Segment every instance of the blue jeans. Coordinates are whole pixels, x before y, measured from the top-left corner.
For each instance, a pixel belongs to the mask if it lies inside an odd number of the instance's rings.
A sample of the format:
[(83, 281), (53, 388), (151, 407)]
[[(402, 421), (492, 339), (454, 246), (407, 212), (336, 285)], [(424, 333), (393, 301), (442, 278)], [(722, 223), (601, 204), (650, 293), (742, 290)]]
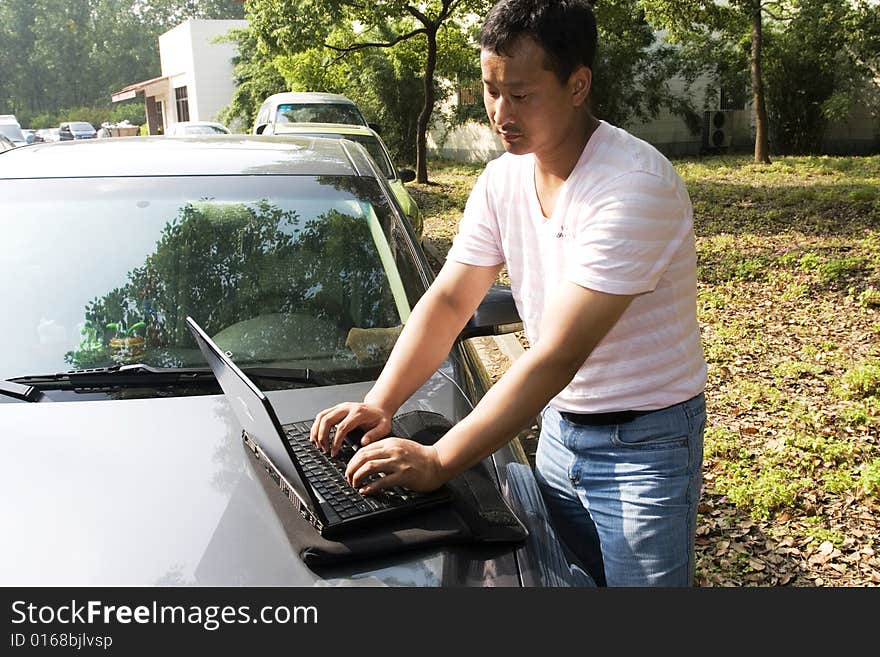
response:
[(559, 538), (600, 586), (693, 586), (695, 560), (694, 549), (697, 509), (700, 495), (704, 431), (706, 420), (705, 398), (702, 393), (688, 401), (638, 417), (621, 425), (587, 426), (572, 423), (551, 407), (545, 407), (536, 459), (537, 479)]

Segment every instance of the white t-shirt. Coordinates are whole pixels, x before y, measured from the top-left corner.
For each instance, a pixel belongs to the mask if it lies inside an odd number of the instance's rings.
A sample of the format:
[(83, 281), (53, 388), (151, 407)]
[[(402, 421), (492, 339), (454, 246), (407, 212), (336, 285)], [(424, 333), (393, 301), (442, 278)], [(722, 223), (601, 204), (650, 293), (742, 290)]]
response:
[(584, 363), (570, 383), (549, 403), (559, 410), (582, 413), (656, 409), (682, 402), (704, 391), (706, 370), (696, 312), (696, 259), (692, 207), (685, 185), (669, 161), (651, 145), (605, 122), (600, 122), (559, 194), (551, 217), (544, 218), (534, 185), (534, 156), (505, 154), (487, 164), (470, 195), (448, 258), (466, 264), (488, 266), (506, 263), (514, 297), (530, 345), (538, 344), (545, 302), (564, 280), (605, 293), (636, 296), (624, 314)]

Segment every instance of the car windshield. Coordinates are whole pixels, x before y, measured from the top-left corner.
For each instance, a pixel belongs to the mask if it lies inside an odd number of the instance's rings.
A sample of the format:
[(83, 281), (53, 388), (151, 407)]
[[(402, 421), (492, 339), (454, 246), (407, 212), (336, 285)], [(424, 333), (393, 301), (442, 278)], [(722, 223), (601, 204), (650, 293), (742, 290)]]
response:
[(95, 129), (90, 123), (84, 122), (71, 122), (69, 125), (70, 129), (74, 131), (94, 131)]
[(13, 141), (25, 141), (25, 138), (21, 130), (17, 125), (9, 123), (0, 123), (0, 134), (2, 134)]
[(0, 197), (5, 199), (0, 221), (0, 293), (5, 309), (0, 347), (0, 380), (24, 375), (134, 363), (163, 367), (203, 367), (207, 365), (184, 322), (190, 314), (240, 366), (307, 368), (329, 373), (345, 371), (349, 381), (374, 379), (422, 289), (408, 251), (391, 239), (392, 211), (375, 180), (327, 176), (184, 176), (143, 178), (0, 180)]
[(327, 123), (365, 125), (363, 117), (354, 105), (343, 103), (326, 103), (300, 104), (282, 104), (278, 105), (276, 122), (281, 123), (291, 122), (296, 123)]

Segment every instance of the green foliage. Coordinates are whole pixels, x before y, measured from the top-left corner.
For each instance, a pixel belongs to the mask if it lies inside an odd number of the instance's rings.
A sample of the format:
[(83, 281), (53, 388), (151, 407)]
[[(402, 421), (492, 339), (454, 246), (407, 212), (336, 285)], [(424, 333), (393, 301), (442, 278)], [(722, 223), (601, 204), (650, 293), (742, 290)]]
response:
[(144, 104), (136, 99), (135, 101), (119, 103), (114, 105), (110, 112), (109, 117), (110, 122), (118, 123), (127, 120), (134, 125), (142, 125), (146, 123), (146, 114)]
[[(297, 84), (308, 81), (311, 90), (330, 91), (328, 83), (352, 80), (355, 93), (348, 92), (356, 102), (371, 105), (370, 94), (380, 101), (373, 105), (373, 112), (394, 111), (393, 120), (381, 122), (389, 125), (387, 135), (399, 154), (407, 135), (413, 135), (418, 181), (427, 182), (426, 137), (432, 116), (443, 95), (435, 80), (435, 76), (455, 77), (456, 67), (462, 60), (449, 45), (466, 43), (463, 39), (455, 38), (454, 33), (463, 29), (457, 21), (473, 15), (482, 16), (490, 5), (489, 0), (432, 1), (421, 3), (393, 0), (365, 4), (352, 0), (248, 0), (246, 6), (250, 32), (256, 39), (257, 50), (265, 58), (284, 57), (288, 60), (278, 69), (288, 81)], [(367, 69), (342, 61), (355, 54), (380, 48), (392, 50), (391, 54), (365, 59)], [(414, 125), (409, 113), (414, 98), (422, 103)], [(421, 95), (412, 89), (415, 70), (423, 81)], [(349, 66), (356, 75), (340, 77), (338, 65)], [(316, 71), (314, 66), (319, 60), (325, 70)], [(316, 77), (322, 83), (320, 88), (313, 87)], [(358, 86), (366, 78), (369, 86)]]
[(845, 287), (846, 283), (854, 277), (863, 272), (865, 268), (866, 262), (864, 258), (856, 256), (847, 256), (849, 257), (832, 258), (818, 266), (818, 271), (821, 282), (826, 285), (840, 287)]
[[(678, 50), (657, 42), (653, 28), (645, 19), (645, 14), (638, 0), (610, 0), (596, 4), (595, 12), (599, 34), (596, 60), (590, 97), (593, 110), (597, 117), (622, 126), (635, 121), (646, 121), (654, 118), (664, 109), (684, 119), (694, 134), (700, 129), (700, 118), (688, 99), (689, 86), (697, 72), (689, 67)], [(672, 94), (668, 81), (677, 76), (683, 83), (683, 88)]]
[(88, 122), (97, 128), (103, 122), (109, 119), (110, 108), (102, 107), (77, 107), (70, 109), (64, 109), (59, 112), (60, 122), (71, 121), (84, 121)]
[[(110, 105), (110, 95), (127, 84), (154, 77), (159, 69), (158, 36), (188, 18), (239, 18), (243, 16), (243, 6), (229, 0), (3, 0), (0, 6), (0, 110), (37, 120), (28, 121), (32, 126), (51, 127), (71, 117), (62, 115), (62, 109)], [(46, 115), (58, 119), (47, 123)]]
[(880, 498), (880, 457), (867, 464), (861, 469), (860, 476), (860, 486), (869, 494)]
[(805, 518), (805, 527), (804, 532), (805, 536), (811, 539), (809, 542), (821, 544), (822, 543), (828, 542), (838, 548), (842, 546), (845, 538), (844, 534), (838, 530), (830, 530), (823, 526), (824, 518), (817, 516)]
[(768, 520), (772, 513), (782, 508), (792, 506), (800, 493), (809, 487), (809, 480), (794, 475), (786, 469), (778, 467), (769, 467), (760, 463), (756, 468), (744, 467), (740, 462), (725, 463), (722, 472), (715, 481), (716, 488), (725, 495), (735, 506), (748, 510), (754, 520)]
[(256, 37), (248, 30), (232, 30), (228, 36), (223, 38), (236, 43), (238, 52), (234, 59), (233, 79), (236, 86), (230, 104), (221, 111), (218, 118), (226, 125), (239, 127), (241, 132), (251, 132), (260, 105), (264, 99), (273, 94), (288, 90), (284, 79), (277, 69), (273, 60), (258, 51)]
[(874, 396), (880, 396), (880, 359), (870, 359), (846, 371), (841, 378), (838, 394), (845, 399), (861, 399)]
[(880, 307), (880, 289), (873, 286), (869, 286), (858, 292), (853, 291), (853, 295), (856, 303), (860, 306), (867, 308), (873, 308)]
[(788, 21), (769, 26), (765, 33), (765, 77), (768, 107), (774, 151), (785, 154), (821, 152), (823, 138), (829, 123), (844, 121), (853, 108), (872, 103), (869, 81), (873, 76), (865, 61), (859, 57), (858, 35), (852, 28), (866, 9), (845, 0), (799, 0)]
[(858, 400), (853, 400), (851, 404), (843, 407), (840, 412), (841, 421), (846, 425), (851, 426), (861, 426), (868, 425), (872, 423), (880, 423), (880, 415), (878, 415), (878, 409), (880, 409), (880, 398), (871, 396)]
[(709, 459), (742, 460), (746, 460), (750, 458), (749, 452), (742, 443), (739, 435), (722, 427), (716, 426), (707, 426), (704, 435), (704, 458)]
[(755, 8), (759, 8), (762, 31), (760, 78), (768, 111), (770, 144), (773, 151), (781, 154), (820, 152), (825, 130), (829, 122), (845, 120), (852, 108), (868, 105), (876, 115), (880, 106), (880, 95), (871, 83), (880, 61), (880, 9), (875, 2), (843, 0), (786, 0), (770, 3), (748, 1), (706, 2), (699, 0), (640, 0), (652, 25), (668, 29), (670, 40), (682, 45), (684, 57), (693, 69), (708, 73), (712, 79), (706, 91), (706, 105), (716, 107), (720, 87), (740, 102), (749, 99), (758, 90), (752, 86), (750, 95), (739, 92), (749, 88), (752, 23)]
[(852, 473), (846, 470), (830, 470), (823, 478), (823, 489), (831, 494), (838, 494), (853, 490), (856, 486), (855, 478)]
[[(322, 48), (316, 48), (289, 55), (279, 56), (272, 60), (285, 81), (285, 88), (295, 91), (318, 90), (340, 93), (356, 100), (369, 121), (379, 125), (382, 138), (391, 151), (396, 163), (414, 163), (416, 158), (416, 127), (419, 114), (422, 110), (424, 96), (421, 63), (424, 58), (424, 42), (413, 39), (400, 43), (394, 49), (374, 48), (355, 51), (342, 56)], [(434, 84), (436, 98), (443, 100), (447, 94), (435, 79)], [(335, 32), (333, 37), (342, 39), (339, 32)]]
[(29, 119), (26, 117), (19, 117), (20, 121), (24, 121), (23, 125), (30, 128), (37, 129), (58, 127), (59, 123), (56, 115), (46, 113), (42, 113), (31, 116)]

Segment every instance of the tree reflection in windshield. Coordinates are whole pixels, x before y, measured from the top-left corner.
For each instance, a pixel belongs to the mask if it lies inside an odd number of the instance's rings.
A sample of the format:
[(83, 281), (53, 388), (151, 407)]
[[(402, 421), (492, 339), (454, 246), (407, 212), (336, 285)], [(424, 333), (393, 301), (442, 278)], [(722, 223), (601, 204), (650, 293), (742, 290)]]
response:
[(401, 321), (366, 218), (357, 209), (349, 213), (331, 208), (313, 219), (302, 220), (298, 213), (265, 200), (251, 203), (214, 202), (208, 199), (183, 205), (175, 218), (166, 224), (154, 250), (142, 265), (129, 271), (127, 283), (86, 304), (84, 332), (79, 347), (64, 356), (75, 369), (136, 360), (158, 366), (178, 366), (203, 362), (184, 321), (191, 314), (223, 348), (231, 350), (239, 360), (254, 362), (309, 361), (355, 359), (344, 345), (351, 328), (395, 327)]

